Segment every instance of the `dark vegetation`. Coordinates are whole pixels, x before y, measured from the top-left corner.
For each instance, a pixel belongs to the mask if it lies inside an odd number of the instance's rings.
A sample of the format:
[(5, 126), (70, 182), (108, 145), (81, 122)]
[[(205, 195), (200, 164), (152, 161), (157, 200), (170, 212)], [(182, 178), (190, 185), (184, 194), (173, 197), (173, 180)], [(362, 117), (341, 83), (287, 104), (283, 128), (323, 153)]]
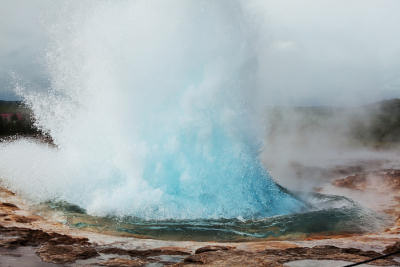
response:
[(400, 99), (391, 99), (357, 107), (326, 107), (322, 106), (289, 108), (281, 107), (274, 107), (267, 112), (269, 119), (270, 125), (267, 138), (273, 142), (279, 139), (284, 141), (296, 137), (297, 143), (319, 142), (323, 139), (332, 144), (357, 145), (379, 148), (383, 148), (400, 144)]
[(0, 101), (0, 138), (7, 138), (13, 136), (36, 136), (42, 134), (34, 126), (32, 114), (30, 110), (24, 105), (20, 102), (16, 101)]
[(362, 119), (361, 115), (355, 119), (352, 128), (353, 137), (366, 144), (374, 143), (376, 145), (380, 145), (391, 144), (400, 142), (400, 99), (392, 99), (369, 105), (364, 107), (367, 113), (367, 119)]

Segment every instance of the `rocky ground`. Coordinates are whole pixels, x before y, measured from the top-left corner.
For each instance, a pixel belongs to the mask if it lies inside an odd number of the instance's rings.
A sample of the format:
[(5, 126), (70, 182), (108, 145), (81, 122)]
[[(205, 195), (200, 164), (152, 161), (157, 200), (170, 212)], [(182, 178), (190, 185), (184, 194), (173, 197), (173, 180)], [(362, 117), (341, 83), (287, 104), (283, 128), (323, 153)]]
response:
[[(370, 259), (400, 250), (400, 169), (392, 169), (366, 170), (350, 167), (348, 169), (334, 172), (337, 178), (323, 188), (317, 188), (321, 192), (329, 192), (351, 197), (365, 206), (378, 211), (384, 212), (392, 218), (393, 223), (383, 232), (359, 235), (315, 236), (293, 240), (264, 240), (256, 242), (228, 243), (198, 242), (164, 241), (107, 235), (70, 228), (50, 216), (42, 217), (35, 214), (27, 202), (4, 187), (0, 188), (0, 266), (166, 266), (294, 266), (341, 266)], [(378, 260), (371, 263), (377, 266), (400, 266), (400, 254), (387, 258)]]

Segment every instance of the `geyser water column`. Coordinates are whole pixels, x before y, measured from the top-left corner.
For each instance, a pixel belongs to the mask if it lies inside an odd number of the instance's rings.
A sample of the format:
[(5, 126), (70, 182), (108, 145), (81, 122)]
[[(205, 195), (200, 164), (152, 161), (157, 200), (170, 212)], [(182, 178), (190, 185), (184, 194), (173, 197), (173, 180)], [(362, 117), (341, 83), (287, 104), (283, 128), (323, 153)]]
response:
[[(62, 9), (59, 23), (50, 27), (52, 41), (48, 53), (48, 65), (52, 86), (47, 93), (33, 92), (27, 88), (19, 90), (34, 111), (38, 126), (50, 134), (58, 148), (54, 149), (23, 141), (2, 146), (0, 171), (8, 180), (11, 187), (39, 200), (57, 198), (76, 204), (86, 209), (90, 214), (103, 215), (131, 216), (149, 219), (256, 218), (299, 211), (303, 204), (276, 185), (258, 159), (262, 141), (256, 120), (253, 116), (249, 96), (253, 87), (252, 74), (257, 70), (257, 57), (254, 45), (256, 37), (245, 11), (237, 1), (82, 1), (77, 8), (69, 1)], [(24, 158), (21, 168), (10, 168), (10, 157)]]

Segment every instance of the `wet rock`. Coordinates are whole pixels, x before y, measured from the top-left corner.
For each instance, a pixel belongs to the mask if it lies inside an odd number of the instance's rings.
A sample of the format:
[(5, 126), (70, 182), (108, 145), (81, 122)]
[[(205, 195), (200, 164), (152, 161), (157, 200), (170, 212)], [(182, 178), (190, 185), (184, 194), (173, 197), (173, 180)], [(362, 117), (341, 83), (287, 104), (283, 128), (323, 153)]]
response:
[(195, 254), (200, 254), (206, 252), (215, 251), (224, 250), (228, 250), (233, 249), (233, 247), (221, 246), (207, 246), (199, 248), (195, 251)]
[(15, 248), (19, 247), (20, 242), (19, 238), (6, 238), (2, 237), (0, 241), (0, 247), (7, 248)]
[(40, 246), (37, 253), (43, 261), (55, 263), (62, 263), (73, 262), (79, 259), (85, 259), (97, 256), (99, 255), (94, 247), (89, 243), (87, 238), (76, 238), (66, 235), (55, 233), (48, 233), (41, 230), (29, 229), (30, 228), (5, 227), (0, 225), (0, 247), (14, 249), (23, 246), (34, 246), (32, 247)]
[(0, 225), (0, 235), (3, 242), (0, 242), (0, 246), (10, 248), (21, 246), (38, 246), (44, 243), (48, 242), (51, 244), (73, 244), (88, 245), (89, 243), (87, 238), (73, 238), (73, 237), (56, 233), (48, 233), (41, 230), (29, 229), (30, 228), (9, 227), (5, 227)]
[(366, 257), (373, 258), (381, 256), (382, 254), (379, 253), (374, 251), (364, 251), (359, 249), (351, 248), (341, 248), (340, 251), (342, 253), (352, 254)]
[(2, 202), (1, 204), (0, 202), (0, 208), (4, 209), (13, 210), (19, 210), (19, 208), (14, 204), (6, 202)]
[(86, 259), (98, 256), (96, 249), (90, 246), (74, 245), (55, 245), (50, 243), (46, 243), (39, 248), (36, 252), (42, 260), (46, 262), (57, 263), (72, 263), (79, 259)]
[(12, 220), (10, 221), (14, 221), (18, 223), (30, 223), (34, 221), (35, 221), (39, 220), (35, 217), (33, 216), (27, 216), (15, 215), (11, 215), (8, 217)]
[(7, 195), (14, 196), (15, 194), (15, 193), (11, 191), (4, 187), (0, 186), (0, 193), (5, 193)]
[(127, 255), (131, 256), (132, 257), (147, 257), (151, 256), (168, 255), (188, 255), (191, 253), (181, 250), (183, 249), (171, 248), (160, 248), (144, 250), (129, 250), (118, 248), (112, 247), (108, 247), (110, 248), (105, 248), (98, 251), (101, 253), (106, 254)]
[[(210, 266), (281, 266), (287, 262), (306, 259), (321, 260), (343, 260), (353, 262), (358, 262), (383, 255), (373, 251), (365, 251), (353, 248), (342, 248), (326, 245), (309, 248), (307, 247), (300, 247), (283, 249), (269, 249), (258, 252), (251, 252), (233, 249), (225, 250), (204, 251), (204, 252), (189, 256), (185, 258), (183, 263), (178, 264), (175, 266), (195, 266), (199, 265)], [(385, 259), (383, 260), (375, 261), (374, 264), (383, 266), (396, 265), (398, 263), (390, 259)]]
[(276, 261), (274, 258), (265, 256), (265, 255), (257, 253), (251, 253), (243, 251), (237, 250), (231, 250), (227, 251), (215, 251), (205, 252), (200, 254), (192, 255), (186, 258), (183, 263), (177, 264), (173, 266), (197, 266), (201, 265), (206, 266), (251, 266), (258, 267), (264, 266), (279, 267), (283, 267), (283, 264)]
[(101, 262), (98, 264), (102, 266), (119, 267), (137, 267), (144, 266), (148, 263), (147, 262), (141, 259), (129, 259), (117, 258), (113, 258), (106, 261)]
[(393, 253), (398, 252), (400, 257), (400, 241), (397, 242), (392, 245), (387, 246), (383, 252), (385, 254)]
[(61, 244), (66, 245), (70, 245), (75, 244), (82, 245), (86, 246), (91, 245), (88, 239), (86, 238), (75, 238), (67, 235), (53, 234), (55, 235), (51, 235), (51, 238), (46, 242), (53, 245)]
[(40, 230), (35, 230), (24, 228), (10, 227), (6, 227), (0, 226), (0, 234), (3, 240), (0, 246), (8, 248), (12, 248), (20, 246), (37, 246), (52, 238), (49, 234), (44, 232)]

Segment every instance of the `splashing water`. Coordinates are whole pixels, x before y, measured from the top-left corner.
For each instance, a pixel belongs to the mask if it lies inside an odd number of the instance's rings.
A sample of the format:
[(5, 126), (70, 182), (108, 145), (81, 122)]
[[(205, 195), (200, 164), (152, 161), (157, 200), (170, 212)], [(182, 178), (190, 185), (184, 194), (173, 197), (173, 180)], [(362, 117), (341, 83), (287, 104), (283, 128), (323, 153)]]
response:
[(38, 126), (52, 136), (57, 149), (25, 140), (1, 145), (0, 171), (11, 187), (35, 200), (61, 199), (85, 208), (89, 214), (122, 216), (127, 215), (146, 219), (255, 218), (298, 212), (304, 205), (274, 182), (259, 160), (259, 153), (262, 147), (261, 130), (252, 113), (251, 98), (254, 74), (257, 68), (256, 35), (245, 9), (236, 1), (147, 1), (83, 1), (78, 7), (67, 4), (60, 9), (59, 22), (49, 28), (52, 41), (48, 51), (47, 61), (52, 85), (47, 93), (19, 88), (21, 94), (34, 111)]

